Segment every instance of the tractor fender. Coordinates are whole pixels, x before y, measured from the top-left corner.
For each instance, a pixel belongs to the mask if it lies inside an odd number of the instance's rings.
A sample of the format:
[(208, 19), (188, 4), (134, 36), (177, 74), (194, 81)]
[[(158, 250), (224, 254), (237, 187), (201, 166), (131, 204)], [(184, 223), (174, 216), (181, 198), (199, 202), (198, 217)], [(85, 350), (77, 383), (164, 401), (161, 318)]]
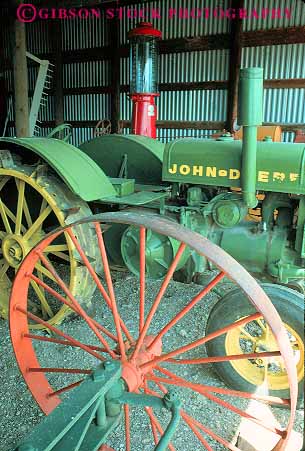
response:
[[(135, 135), (128, 135), (110, 134), (97, 137), (80, 145), (80, 149), (96, 162), (105, 172), (110, 177), (124, 177), (119, 173), (124, 172), (126, 177), (134, 180), (139, 184), (145, 184), (158, 185), (162, 184), (162, 164), (163, 160), (164, 144), (157, 140), (145, 136)], [(126, 170), (122, 171), (124, 164), (124, 160), (126, 160)]]
[(46, 138), (6, 138), (0, 138), (0, 149), (7, 149), (20, 155), (26, 162), (27, 157), (26, 153), (28, 153), (29, 160), (31, 160), (31, 152), (37, 155), (43, 160), (52, 168), (70, 189), (82, 199), (86, 201), (92, 201), (106, 198), (110, 196), (115, 196), (116, 192), (113, 186), (104, 172), (90, 157), (76, 147), (61, 140)]

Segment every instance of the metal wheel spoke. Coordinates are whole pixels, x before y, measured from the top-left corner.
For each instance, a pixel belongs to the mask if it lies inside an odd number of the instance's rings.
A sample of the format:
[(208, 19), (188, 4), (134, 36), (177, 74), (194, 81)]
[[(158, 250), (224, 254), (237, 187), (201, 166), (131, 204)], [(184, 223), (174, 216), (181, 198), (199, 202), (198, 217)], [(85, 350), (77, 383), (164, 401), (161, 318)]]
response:
[(169, 360), (171, 358), (184, 353), (197, 347), (203, 344), (226, 333), (230, 330), (234, 328), (256, 319), (257, 317), (262, 315), (260, 313), (256, 313), (229, 325), (195, 341), (189, 344), (156, 358), (140, 366), (141, 369), (148, 371), (149, 368), (153, 368), (157, 364), (163, 361)]
[[(188, 381), (183, 382), (183, 379), (179, 377), (176, 377), (176, 382), (172, 385), (176, 385), (182, 387), (189, 388), (199, 393), (203, 396), (209, 399), (215, 403), (227, 409), (240, 416), (257, 424), (267, 430), (283, 438), (286, 432), (286, 431), (281, 430), (271, 425), (266, 424), (266, 421), (263, 421), (244, 411), (240, 409), (228, 402), (221, 399), (205, 390), (200, 390), (200, 386), (198, 387), (196, 386), (200, 384), (194, 384), (186, 382)], [(159, 380), (155, 380), (156, 383), (171, 383), (163, 379)]]
[(256, 322), (263, 331), (266, 332), (267, 328), (268, 327), (264, 324), (260, 318), (259, 317), (256, 321)]
[(70, 262), (71, 260), (70, 256), (71, 255), (64, 253), (69, 251), (69, 248), (67, 244), (63, 244), (59, 245), (51, 245), (46, 247), (46, 249), (44, 249), (44, 253), (47, 254), (51, 253), (50, 254), (54, 255), (59, 258), (65, 261)]
[(82, 379), (74, 383), (70, 384), (55, 391), (48, 393), (47, 396), (49, 398), (55, 397), (65, 392), (77, 387), (78, 386), (82, 383), (84, 379)]
[(116, 354), (112, 351), (107, 342), (104, 338), (100, 333), (98, 329), (92, 320), (83, 309), (78, 302), (56, 271), (53, 266), (43, 254), (39, 252), (40, 257), (43, 263), (47, 268), (54, 278), (60, 287), (64, 292), (71, 302), (75, 307), (78, 313), (86, 322), (89, 327), (107, 350), (112, 358), (116, 358)]
[[(216, 441), (220, 443), (228, 449), (232, 451), (242, 451), (234, 445), (225, 440), (221, 437), (208, 428), (198, 421), (196, 420), (191, 416), (187, 414), (184, 410), (180, 410), (180, 413), (184, 421), (188, 422), (190, 424), (194, 425), (197, 429), (201, 430), (206, 434), (208, 435)], [(167, 393), (167, 391), (165, 387), (160, 384), (157, 383), (157, 385), (163, 393)], [(157, 392), (151, 391), (151, 394), (158, 396)]]
[[(189, 427), (207, 451), (215, 451), (210, 446), (206, 440), (202, 436), (194, 425), (190, 418), (186, 414), (186, 413), (181, 410), (180, 409), (180, 413), (184, 421)], [(167, 390), (161, 383), (155, 382), (159, 389), (165, 394), (167, 393)], [(160, 395), (156, 392), (153, 390), (149, 389), (146, 391), (152, 395), (160, 397)]]
[[(7, 212), (8, 208), (6, 207), (0, 197), (0, 212), (5, 229), (8, 234), (12, 234), (12, 229), (8, 219), (8, 215)], [(13, 213), (12, 216), (14, 216)]]
[(184, 420), (187, 420), (193, 424), (200, 430), (204, 432), (204, 433), (208, 435), (216, 441), (224, 446), (231, 451), (242, 451), (241, 449), (230, 443), (208, 428), (201, 423), (194, 419), (194, 418), (183, 411), (182, 410), (181, 415)]
[(36, 263), (35, 268), (36, 269), (38, 274), (40, 274), (39, 273), (44, 275), (54, 282), (57, 282), (55, 278), (48, 269), (44, 267), (41, 263)]
[[(27, 338), (40, 341), (63, 345), (64, 346), (77, 347), (79, 348), (80, 346), (68, 340), (62, 340), (54, 338), (37, 335), (35, 335), (30, 333), (28, 334), (24, 334), (24, 337)], [(92, 350), (98, 351), (100, 352), (107, 353), (106, 349), (98, 346), (96, 346), (85, 344), (85, 346)]]
[(62, 252), (50, 252), (50, 253), (58, 258), (67, 262), (70, 262), (71, 260), (69, 256), (70, 255), (65, 254)]
[(24, 235), (24, 239), (27, 240), (36, 232), (40, 229), (42, 225), (45, 220), (50, 214), (52, 212), (52, 208), (51, 206), (47, 206), (42, 212), (39, 216), (31, 226), (26, 232)]
[[(29, 277), (33, 280), (61, 302), (66, 305), (72, 310), (76, 313), (79, 314), (79, 313), (76, 307), (69, 302), (62, 296), (56, 291), (49, 286), (44, 282), (34, 275), (33, 274)], [(114, 341), (117, 342), (117, 337), (110, 332), (96, 321), (92, 319), (93, 322), (97, 328)]]
[[(164, 431), (162, 427), (159, 422), (155, 416), (153, 412), (153, 409), (149, 407), (145, 407), (145, 411), (147, 414), (151, 422), (154, 426), (155, 429), (157, 430), (161, 437), (160, 438), (164, 435)], [(172, 444), (171, 443), (168, 445), (168, 449), (171, 451), (176, 451)], [(148, 393), (150, 392), (148, 389)], [(158, 441), (160, 441), (159, 439)]]
[(146, 319), (144, 326), (138, 339), (136, 347), (132, 355), (131, 361), (135, 360), (143, 343), (146, 334), (148, 330), (154, 315), (161, 301), (163, 296), (174, 273), (176, 269), (182, 255), (186, 247), (186, 243), (181, 243), (172, 263), (171, 264), (166, 276), (154, 301), (150, 311)]
[(2, 266), (1, 268), (0, 266), (0, 281), (3, 278), (9, 268), (9, 264), (8, 263), (4, 263)]
[[(48, 309), (45, 309), (44, 305), (42, 304), (41, 303), (42, 313), (44, 315), (48, 315), (49, 313), (48, 314)], [(38, 269), (37, 273), (39, 278), (43, 281), (43, 275)], [(38, 284), (37, 287), (41, 290), (43, 295), (45, 296), (45, 292), (43, 288), (42, 287), (38, 287)], [(51, 308), (52, 314), (53, 312)]]
[(69, 251), (69, 248), (67, 244), (62, 244), (58, 245), (51, 245), (47, 246), (44, 250), (44, 253), (49, 253), (60, 252)]
[(249, 332), (246, 331), (244, 327), (240, 326), (238, 329), (242, 332), (240, 333), (244, 336), (241, 338), (244, 338), (251, 341), (251, 342), (255, 343), (257, 342), (257, 338), (252, 336)]
[(15, 180), (17, 187), (18, 193), (17, 210), (16, 219), (15, 230), (15, 234), (19, 236), (21, 229), (22, 219), (24, 206), (25, 192), (25, 183), (23, 180), (19, 180), (15, 179)]
[(151, 344), (148, 348), (149, 349), (153, 346), (156, 341), (161, 338), (179, 321), (205, 296), (225, 277), (225, 272), (220, 272), (211, 282), (192, 299), (187, 306), (182, 309), (164, 328), (160, 331)]
[(1, 176), (0, 185), (0, 192), (4, 186), (11, 177), (12, 176)]
[(224, 401), (216, 396), (207, 392), (202, 395), (219, 405), (229, 410), (230, 410), (241, 417), (245, 418), (253, 422), (267, 430), (283, 438), (285, 436), (286, 432), (275, 427), (276, 426), (266, 424), (266, 422), (261, 420), (254, 416), (238, 408), (230, 403), (226, 401)]
[(182, 413), (182, 417), (184, 421), (191, 430), (207, 451), (214, 451), (198, 430), (194, 425), (192, 421), (190, 420), (188, 416)]
[(266, 358), (280, 356), (281, 354), (278, 350), (273, 352), (269, 352), (249, 353), (233, 355), (219, 356), (203, 358), (191, 359), (169, 359), (168, 361), (175, 364), (205, 364), (212, 363), (229, 361), (238, 360), (245, 360), (257, 358)]
[(92, 373), (92, 370), (89, 369), (71, 368), (43, 367), (30, 367), (29, 369), (28, 367), (28, 372), (37, 373), (57, 373), (78, 374), (87, 374), (87, 375)]
[(123, 360), (126, 360), (126, 355), (124, 342), (121, 328), (122, 320), (120, 316), (118, 311), (117, 304), (113, 287), (112, 279), (110, 271), (109, 264), (102, 234), (101, 228), (99, 223), (94, 223), (98, 241), (98, 244), (102, 260), (108, 291), (110, 297), (112, 309), (113, 316), (118, 340), (120, 352)]
[[(156, 446), (159, 440), (158, 437), (158, 432), (156, 427), (154, 423), (151, 418), (150, 416), (149, 419), (152, 431), (154, 442)], [(148, 387), (146, 379), (144, 382), (144, 391), (147, 395), (148, 391)]]
[(140, 244), (139, 248), (140, 256), (140, 269), (139, 273), (140, 277), (140, 288), (139, 311), (139, 336), (144, 326), (145, 316), (145, 269), (146, 271), (145, 262), (145, 257), (146, 235), (146, 230), (144, 227), (140, 227)]
[[(80, 255), (84, 263), (96, 284), (111, 312), (113, 312), (112, 306), (112, 302), (111, 298), (107, 293), (100, 280), (93, 268), (88, 259), (81, 248), (79, 244), (75, 238), (73, 233), (71, 229), (70, 228), (66, 230)], [(122, 320), (120, 318), (120, 325), (126, 336), (132, 342), (132, 338), (126, 326)], [(118, 339), (119, 341), (119, 336)]]
[(27, 311), (21, 307), (20, 306), (16, 306), (16, 310), (17, 310), (25, 315), (29, 318), (36, 322), (36, 323), (44, 325), (46, 328), (52, 331), (56, 334), (60, 336), (74, 344), (98, 359), (99, 360), (104, 361), (105, 359), (100, 355), (95, 352), (82, 343), (75, 339), (69, 335), (63, 332), (54, 326), (43, 320), (37, 316)]
[(131, 451), (131, 443), (130, 424), (130, 417), (129, 406), (125, 404), (124, 406), (125, 424), (125, 435), (126, 451)]
[(31, 280), (31, 285), (35, 292), (40, 302), (42, 310), (42, 314), (43, 313), (45, 312), (49, 317), (50, 318), (54, 316), (54, 314), (51, 308), (46, 299), (45, 295), (34, 280)]
[(157, 383), (164, 383), (172, 385), (176, 385), (185, 384), (183, 386), (194, 387), (200, 392), (212, 392), (220, 394), (248, 399), (254, 399), (260, 401), (267, 402), (272, 404), (285, 405), (290, 405), (290, 399), (284, 399), (277, 397), (266, 395), (260, 395), (256, 393), (252, 393), (230, 389), (207, 385), (200, 384), (196, 383), (194, 384), (166, 369), (158, 366), (156, 370), (169, 377), (167, 378), (151, 375), (147, 376), (147, 380), (151, 380)]
[(33, 224), (33, 223), (30, 212), (26, 198), (25, 196), (24, 201), (24, 205), (23, 207), (24, 211), (24, 215), (27, 223), (28, 228), (30, 228)]

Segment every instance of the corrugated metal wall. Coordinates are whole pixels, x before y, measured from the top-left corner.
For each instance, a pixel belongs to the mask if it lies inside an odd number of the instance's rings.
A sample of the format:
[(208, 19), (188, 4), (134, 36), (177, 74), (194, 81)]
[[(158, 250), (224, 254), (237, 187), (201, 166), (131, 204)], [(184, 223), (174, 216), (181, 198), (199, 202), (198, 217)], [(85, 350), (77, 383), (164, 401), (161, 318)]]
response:
[[(188, 82), (223, 81), (228, 80), (229, 68), (229, 50), (210, 50), (185, 53), (161, 55), (159, 81), (163, 83)], [(227, 90), (196, 90), (185, 92), (164, 91), (158, 101), (159, 119), (163, 121), (169, 120), (178, 121), (226, 121), (227, 100)], [(179, 19), (177, 16), (169, 20), (168, 9), (191, 8), (202, 8), (202, 0), (157, 0), (131, 7), (139, 11), (143, 8), (160, 8), (161, 18), (152, 20), (155, 26), (162, 30), (164, 39), (225, 33), (229, 31), (230, 21), (226, 19)], [(305, 44), (286, 45), (279, 43), (279, 45), (251, 48), (244, 48), (242, 52), (242, 67), (257, 65), (265, 68), (265, 79), (305, 78)], [(73, 20), (63, 20), (62, 49), (76, 55), (79, 50), (108, 45), (108, 22), (103, 15), (101, 19)], [(265, 89), (265, 122), (305, 123), (305, 86), (304, 89)], [(64, 99), (64, 113), (66, 121), (96, 121), (110, 117), (110, 94), (76, 94), (66, 95)], [(110, 69), (108, 61), (91, 61), (89, 62), (64, 64), (64, 89), (84, 87), (108, 86)], [(245, 31), (261, 29), (305, 25), (305, 6), (301, 0), (273, 0), (272, 8), (291, 8), (292, 18), (244, 19), (243, 27)], [(52, 51), (52, 39), (50, 39), (48, 20), (27, 24), (27, 34), (28, 50), (35, 54)], [(182, 130), (165, 129), (157, 131), (159, 137), (163, 142), (182, 136), (208, 136), (213, 132), (209, 130)], [(126, 43), (128, 32), (139, 20), (127, 18), (125, 6), (123, 18), (120, 22), (120, 44)], [(73, 141), (76, 145), (92, 137), (94, 130), (86, 128), (74, 129)], [(40, 113), (40, 121), (51, 121), (55, 119), (54, 98), (50, 95), (48, 108)], [(131, 109), (127, 94), (121, 93), (121, 119), (128, 120), (131, 116)], [(121, 84), (129, 84), (129, 58), (121, 58)], [(229, 6), (229, 0), (211, 0), (203, 5), (212, 8), (221, 7), (225, 9)], [(270, 3), (263, 0), (248, 0), (247, 9), (268, 7)], [(29, 86), (33, 89), (37, 70), (32, 67), (29, 71)], [(7, 70), (8, 89), (12, 89), (12, 74)], [(293, 140), (293, 133), (284, 133), (284, 140)], [(5, 47), (9, 42), (9, 37), (6, 32)]]

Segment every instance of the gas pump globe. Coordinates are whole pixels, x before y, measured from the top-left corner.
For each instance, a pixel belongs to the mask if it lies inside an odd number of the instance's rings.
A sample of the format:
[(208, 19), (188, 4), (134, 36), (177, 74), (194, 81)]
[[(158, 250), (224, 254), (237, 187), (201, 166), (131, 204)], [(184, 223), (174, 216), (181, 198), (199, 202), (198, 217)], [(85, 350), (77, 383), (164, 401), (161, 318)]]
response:
[(131, 75), (130, 86), (130, 97), (133, 103), (132, 124), (132, 134), (147, 136), (152, 138), (156, 138), (156, 131), (157, 109), (155, 102), (155, 97), (160, 96), (157, 92), (158, 59), (157, 48), (157, 41), (162, 38), (162, 33), (153, 27), (151, 23), (141, 22), (134, 29), (129, 32), (128, 37), (130, 41), (130, 71)]

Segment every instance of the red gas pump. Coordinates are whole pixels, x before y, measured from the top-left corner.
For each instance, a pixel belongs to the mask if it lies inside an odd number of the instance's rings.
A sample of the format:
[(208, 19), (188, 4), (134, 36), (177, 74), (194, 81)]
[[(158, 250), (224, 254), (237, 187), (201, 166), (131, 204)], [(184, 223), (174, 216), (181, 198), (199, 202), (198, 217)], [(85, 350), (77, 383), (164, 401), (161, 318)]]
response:
[(128, 37), (130, 41), (130, 69), (131, 73), (130, 88), (130, 97), (133, 103), (132, 124), (132, 134), (147, 136), (152, 138), (156, 138), (156, 131), (157, 109), (154, 98), (160, 96), (157, 92), (158, 59), (157, 42), (162, 36), (161, 31), (155, 29), (151, 23), (141, 22), (134, 29), (129, 32)]

